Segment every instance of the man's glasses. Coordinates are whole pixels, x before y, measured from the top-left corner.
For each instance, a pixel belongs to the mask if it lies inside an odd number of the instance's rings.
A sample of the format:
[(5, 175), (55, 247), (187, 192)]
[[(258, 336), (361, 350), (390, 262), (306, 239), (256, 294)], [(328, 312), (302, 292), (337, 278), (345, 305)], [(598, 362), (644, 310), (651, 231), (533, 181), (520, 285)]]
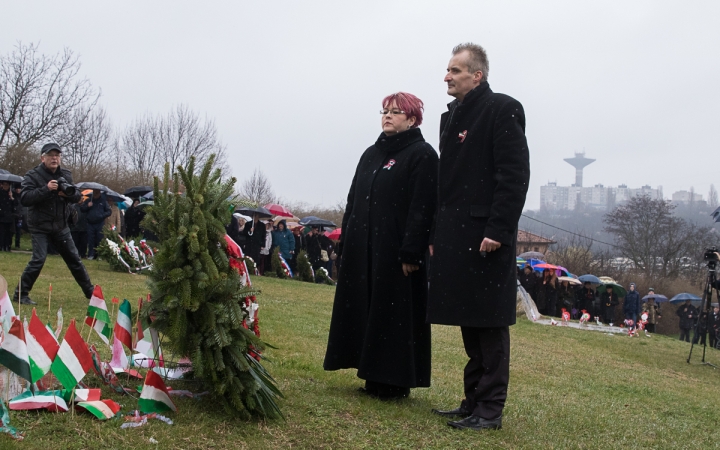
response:
[(405, 114), (405, 112), (401, 110), (396, 109), (390, 110), (384, 109), (380, 111), (380, 113), (382, 116), (389, 115), (393, 116), (398, 115)]

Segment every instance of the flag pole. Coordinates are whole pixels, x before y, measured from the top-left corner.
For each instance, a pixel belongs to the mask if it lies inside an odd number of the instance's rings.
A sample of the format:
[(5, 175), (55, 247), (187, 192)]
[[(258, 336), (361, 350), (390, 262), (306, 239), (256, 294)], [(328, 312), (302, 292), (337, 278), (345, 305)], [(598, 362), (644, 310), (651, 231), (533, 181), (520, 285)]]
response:
[(91, 335), (92, 331), (96, 321), (97, 311), (94, 314), (92, 324), (93, 325), (89, 326), (89, 331), (88, 336), (86, 340), (86, 343), (89, 342), (89, 339)]
[(21, 318), (20, 313), (22, 293), (21, 280), (21, 276), (19, 277), (18, 292), (18, 311), (17, 315), (19, 319), (20, 316)]
[(70, 399), (70, 408), (72, 409), (71, 413), (73, 420), (74, 418), (74, 413), (75, 407), (74, 409), (73, 405), (75, 394), (75, 387), (73, 387), (73, 388)]
[(51, 316), (51, 298), (52, 290), (52, 286), (51, 282), (49, 286), (48, 303), (48, 317), (49, 315), (48, 321), (51, 321), (52, 317)]

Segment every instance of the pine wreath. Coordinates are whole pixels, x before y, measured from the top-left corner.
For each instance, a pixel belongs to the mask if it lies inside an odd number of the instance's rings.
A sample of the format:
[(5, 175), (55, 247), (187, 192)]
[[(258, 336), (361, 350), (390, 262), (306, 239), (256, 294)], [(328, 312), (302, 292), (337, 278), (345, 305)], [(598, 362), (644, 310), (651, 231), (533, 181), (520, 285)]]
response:
[[(275, 400), (282, 396), (273, 379), (259, 362), (259, 355), (266, 346), (252, 331), (244, 326), (249, 315), (247, 299), (257, 293), (249, 287), (244, 287), (239, 273), (230, 263), (225, 251), (226, 247), (224, 224), (230, 222), (231, 206), (229, 199), (232, 195), (235, 178), (222, 182), (220, 169), (212, 170), (214, 155), (208, 159), (200, 174), (195, 174), (195, 161), (192, 157), (186, 168), (178, 167), (171, 180), (169, 165), (166, 164), (163, 182), (164, 189), (160, 191), (158, 177), (154, 181), (154, 204), (148, 211), (144, 226), (158, 236), (159, 250), (155, 257), (153, 270), (149, 274), (152, 301), (142, 310), (143, 315), (153, 318), (152, 326), (165, 335), (164, 345), (177, 355), (190, 357), (193, 369), (192, 376), (207, 382), (215, 399), (222, 403), (227, 411), (245, 418), (255, 415), (271, 418), (283, 416)], [(184, 193), (180, 194), (180, 184), (184, 187)]]

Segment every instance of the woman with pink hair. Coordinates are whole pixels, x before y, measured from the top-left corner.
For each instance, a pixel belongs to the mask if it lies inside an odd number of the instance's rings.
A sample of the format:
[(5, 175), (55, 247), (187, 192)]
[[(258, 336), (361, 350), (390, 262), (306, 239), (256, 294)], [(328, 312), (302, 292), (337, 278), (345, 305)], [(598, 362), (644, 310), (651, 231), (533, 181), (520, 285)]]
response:
[(327, 371), (356, 367), (358, 377), (366, 381), (360, 392), (382, 399), (395, 399), (407, 397), (412, 387), (430, 387), (430, 327), (426, 322), (427, 284), (426, 264), (431, 224), (436, 207), (438, 158), (436, 151), (425, 141), (419, 128), (423, 117), (423, 102), (412, 94), (398, 92), (387, 97), (382, 101), (381, 120), (382, 132), (375, 143), (361, 155), (348, 196), (338, 251), (340, 267), (324, 367)]

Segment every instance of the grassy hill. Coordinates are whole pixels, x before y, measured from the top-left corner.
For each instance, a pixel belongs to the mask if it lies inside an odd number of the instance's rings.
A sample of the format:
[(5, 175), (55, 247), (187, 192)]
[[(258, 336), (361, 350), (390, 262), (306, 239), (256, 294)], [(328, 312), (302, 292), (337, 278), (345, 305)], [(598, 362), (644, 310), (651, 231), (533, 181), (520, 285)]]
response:
[[(332, 287), (257, 277), (253, 280), (264, 292), (259, 296), (261, 337), (279, 349), (267, 351), (266, 366), (277, 380), (286, 397), (281, 404), (287, 421), (241, 421), (227, 418), (210, 399), (177, 399), (178, 411), (171, 426), (156, 421), (139, 429), (120, 430), (120, 421), (100, 422), (86, 414), (54, 414), (46, 412), (11, 412), (12, 424), (27, 434), (19, 444), (0, 434), (0, 448), (156, 448), (149, 438), (157, 440), (162, 448), (274, 449), (287, 448), (448, 448), (619, 448), (624, 446), (659, 448), (707, 448), (719, 445), (716, 425), (720, 418), (720, 373), (712, 367), (700, 365), (698, 356), (687, 365), (688, 344), (661, 336), (635, 338), (537, 325), (524, 319), (511, 329), (512, 352), (510, 389), (502, 431), (481, 433), (449, 429), (443, 419), (430, 413), (432, 407), (456, 407), (462, 397), (462, 369), (466, 361), (458, 328), (436, 326), (433, 330), (433, 387), (413, 390), (410, 398), (399, 402), (382, 402), (361, 396), (356, 390), (362, 384), (353, 371), (324, 372), (322, 367), (334, 292)], [(66, 325), (71, 317), (83, 318), (87, 303), (60, 257), (50, 257), (32, 293), (43, 321), (47, 318), (47, 284), (53, 283), (53, 314), (62, 303)], [(87, 261), (92, 280), (102, 286), (106, 296), (134, 299), (147, 293), (143, 276), (110, 272), (102, 261)], [(30, 254), (1, 254), (0, 271), (13, 289)], [(136, 407), (134, 398), (113, 396), (106, 388), (104, 397), (114, 398), (127, 411)], [(180, 382), (176, 387), (199, 392), (202, 386)], [(709, 350), (708, 361), (720, 364), (720, 351)], [(100, 386), (99, 380), (92, 374), (84, 380), (91, 386)], [(25, 306), (21, 315), (31, 312)], [(91, 342), (101, 344), (95, 336)]]

